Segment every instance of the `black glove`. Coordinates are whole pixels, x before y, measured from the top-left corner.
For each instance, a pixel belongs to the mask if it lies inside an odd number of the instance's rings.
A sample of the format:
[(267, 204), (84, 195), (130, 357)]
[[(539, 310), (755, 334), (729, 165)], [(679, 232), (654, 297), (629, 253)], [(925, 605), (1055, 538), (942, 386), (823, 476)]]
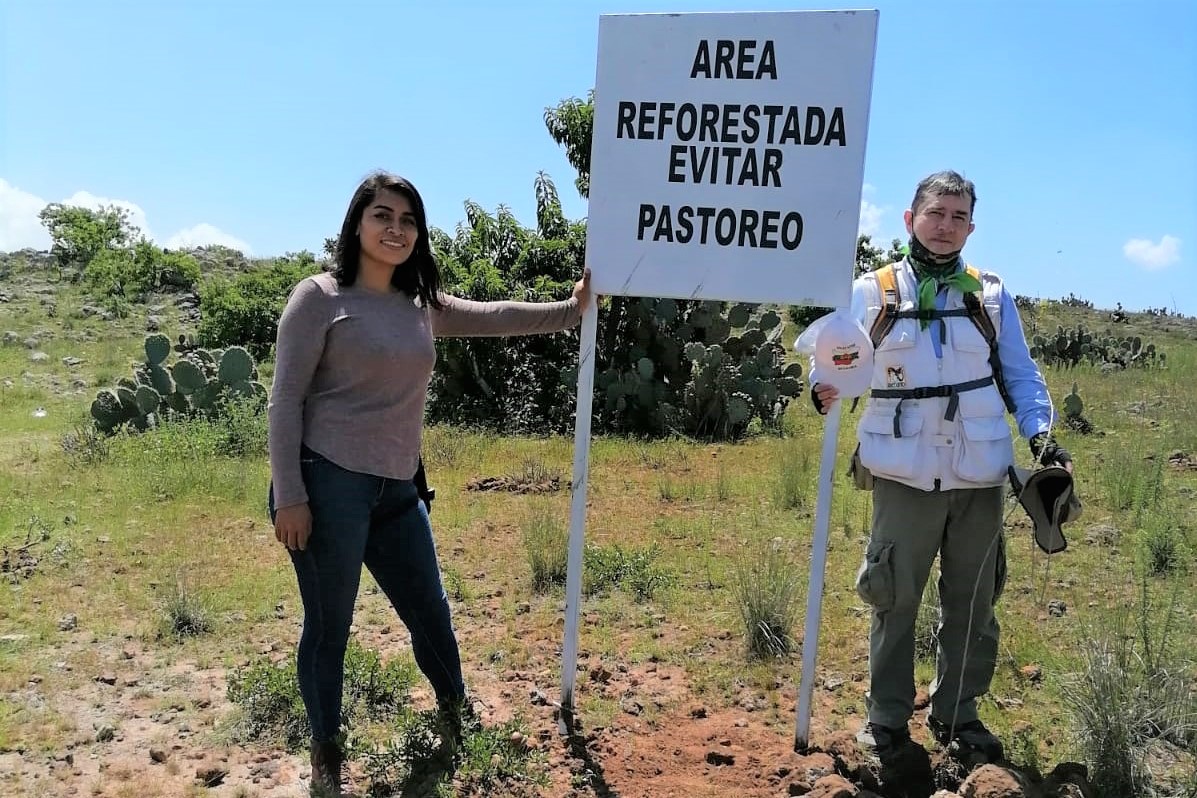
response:
[(413, 479), (419, 499), (424, 502), (427, 513), (431, 514), (431, 504), (435, 497), (435, 490), (428, 487), (425, 468), (421, 457), (418, 464), (417, 471)]
[(822, 404), (815, 391), (816, 385), (812, 384), (810, 391), (810, 396), (812, 404), (818, 413), (823, 414), (826, 412)]
[(1072, 463), (1072, 458), (1069, 452), (1058, 444), (1047, 432), (1042, 432), (1029, 438), (1029, 445), (1032, 453), (1038, 463), (1045, 465), (1055, 464), (1061, 466)]

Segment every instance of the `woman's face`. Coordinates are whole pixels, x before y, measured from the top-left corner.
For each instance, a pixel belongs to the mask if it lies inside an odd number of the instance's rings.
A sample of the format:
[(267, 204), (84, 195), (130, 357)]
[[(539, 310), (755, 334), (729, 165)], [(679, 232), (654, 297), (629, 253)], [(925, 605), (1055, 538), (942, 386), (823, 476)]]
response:
[(403, 194), (389, 190), (382, 190), (364, 209), (358, 232), (362, 253), (372, 261), (390, 266), (400, 265), (408, 259), (416, 247), (419, 237), (417, 218), (410, 201)]

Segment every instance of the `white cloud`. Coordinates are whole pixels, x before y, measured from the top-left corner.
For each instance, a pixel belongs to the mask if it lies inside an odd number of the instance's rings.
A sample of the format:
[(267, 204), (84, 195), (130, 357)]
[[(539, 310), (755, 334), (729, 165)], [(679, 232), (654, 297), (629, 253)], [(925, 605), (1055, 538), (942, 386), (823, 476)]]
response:
[(40, 198), (11, 185), (5, 179), (0, 179), (0, 252), (7, 252), (27, 248), (42, 250), (48, 249), (50, 245), (50, 237), (38, 218), (38, 214), (48, 203)]
[(1148, 239), (1132, 239), (1127, 241), (1123, 248), (1123, 253), (1127, 259), (1145, 269), (1153, 271), (1163, 269), (1177, 262), (1180, 258), (1180, 250), (1181, 240), (1171, 235), (1164, 235), (1157, 244)]
[(881, 222), (883, 214), (889, 209), (871, 202), (868, 198), (876, 194), (876, 189), (873, 185), (866, 183), (862, 185), (862, 196), (859, 220), (859, 233), (876, 239), (881, 229)]
[(248, 243), (229, 234), (208, 223), (202, 223), (180, 231), (168, 239), (164, 245), (168, 249), (175, 249), (195, 247), (210, 245), (221, 245), (238, 250), (244, 254), (251, 254), (251, 249)]
[[(0, 252), (8, 252), (26, 248), (48, 250), (52, 244), (49, 236), (37, 215), (50, 202), (14, 186), (0, 177)], [(251, 249), (248, 243), (207, 223), (201, 223), (177, 232), (167, 240), (164, 247), (172, 249), (218, 244), (236, 249), (250, 255)], [(138, 228), (147, 239), (156, 240), (148, 224), (146, 212), (137, 204), (127, 200), (109, 199), (80, 189), (60, 204), (97, 210), (102, 206), (114, 206), (127, 210), (130, 224)]]

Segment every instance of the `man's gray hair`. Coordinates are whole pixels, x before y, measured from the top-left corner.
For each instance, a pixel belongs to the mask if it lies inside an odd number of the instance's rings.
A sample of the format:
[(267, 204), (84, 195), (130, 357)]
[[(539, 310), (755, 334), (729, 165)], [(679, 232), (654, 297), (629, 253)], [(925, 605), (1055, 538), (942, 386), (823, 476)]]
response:
[(918, 184), (910, 210), (917, 215), (920, 205), (927, 201), (929, 197), (942, 195), (969, 196), (971, 201), (970, 206), (970, 216), (975, 209), (976, 201), (976, 193), (974, 183), (953, 170), (945, 170), (927, 176)]

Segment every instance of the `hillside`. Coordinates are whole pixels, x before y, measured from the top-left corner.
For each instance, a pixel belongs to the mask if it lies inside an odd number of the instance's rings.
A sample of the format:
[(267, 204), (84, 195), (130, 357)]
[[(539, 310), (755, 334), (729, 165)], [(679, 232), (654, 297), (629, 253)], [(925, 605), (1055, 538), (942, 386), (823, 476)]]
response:
[[(821, 422), (802, 399), (788, 406), (781, 435), (757, 433), (734, 445), (600, 436), (592, 443), (587, 573), (578, 680), (579, 730), (558, 736), (552, 703), (559, 698), (564, 595), (558, 584), (541, 591), (534, 582), (560, 558), (568, 514), (573, 439), (559, 436), (504, 437), (445, 425), (429, 428), (424, 452), (437, 497), (432, 518), (467, 675), (486, 729), (453, 772), (415, 731), (432, 698), (418, 676), (400, 708), (367, 703), (358, 719), (362, 752), (352, 771), (356, 794), (530, 796), (818, 796), (919, 795), (958, 786), (964, 775), (932, 746), (919, 712), (912, 732), (933, 751), (924, 784), (885, 782), (852, 749), (850, 738), (862, 720), (869, 614), (851, 587), (869, 529), (870, 496), (836, 480), (812, 740), (817, 751), (791, 751)], [(306, 782), (306, 752), (285, 745), (286, 729), (266, 721), (287, 717), (286, 688), (269, 677), (291, 662), (302, 618), (293, 573), (264, 512), (267, 471), (262, 418), (243, 415), (218, 423), (177, 423), (141, 435), (95, 436), (87, 411), (97, 391), (131, 375), (148, 331), (176, 337), (196, 330), (199, 298), (192, 292), (158, 292), (120, 317), (59, 276), (46, 256), (0, 256), (0, 696), (0, 794), (8, 796), (294, 796)], [(1096, 729), (1126, 730), (1140, 795), (1197, 796), (1196, 652), (1197, 648), (1197, 396), (1197, 319), (1134, 313), (1114, 324), (1109, 311), (1033, 300), (1022, 309), (1029, 338), (1082, 327), (1095, 337), (1139, 337), (1167, 356), (1163, 368), (1050, 368), (1046, 373), (1058, 405), (1077, 386), (1089, 432), (1062, 426), (1058, 436), (1074, 455), (1084, 517), (1065, 528), (1070, 548), (1048, 559), (1034, 547), (1022, 508), (1007, 503), (1009, 582), (997, 609), (1003, 632), (998, 674), (981, 715), (1006, 743), (1010, 764), (1031, 783), (1021, 795), (1099, 795), (1115, 752), (1093, 754)], [(367, 573), (359, 599), (353, 640), (394, 668), (412, 670), (409, 636)], [(747, 655), (744, 594), (786, 595), (792, 637), (775, 658)], [(253, 265), (218, 252), (202, 268), (233, 274)], [(841, 470), (853, 445), (853, 417), (847, 414), (839, 438)], [(928, 647), (917, 666), (921, 686), (935, 673)], [(932, 643), (930, 611), (918, 629), (923, 647)], [(1071, 775), (1070, 761), (1086, 764), (1090, 780)], [(379, 744), (400, 729), (400, 746)], [(257, 364), (267, 387), (272, 365)]]

